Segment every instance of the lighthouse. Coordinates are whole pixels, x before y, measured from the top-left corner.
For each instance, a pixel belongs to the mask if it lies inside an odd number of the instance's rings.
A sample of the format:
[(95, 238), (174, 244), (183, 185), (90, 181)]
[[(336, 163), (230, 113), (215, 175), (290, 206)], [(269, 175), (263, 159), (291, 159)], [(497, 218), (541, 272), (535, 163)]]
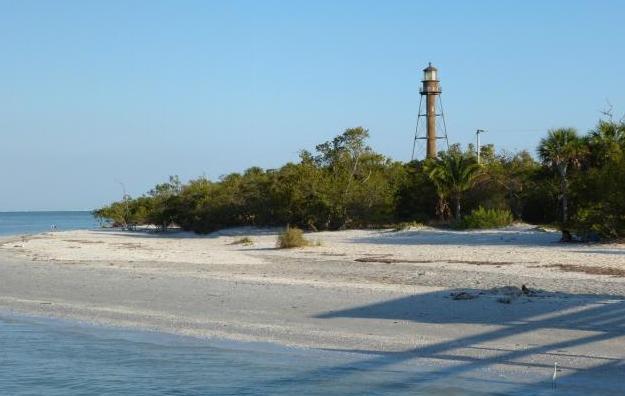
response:
[(427, 68), (423, 69), (423, 75), (422, 86), (420, 90), (421, 97), (425, 96), (426, 102), (426, 112), (425, 116), (426, 120), (426, 158), (435, 158), (437, 154), (437, 146), (436, 142), (438, 137), (437, 134), (436, 124), (437, 112), (437, 99), (442, 91), (438, 77), (438, 70), (430, 62)]

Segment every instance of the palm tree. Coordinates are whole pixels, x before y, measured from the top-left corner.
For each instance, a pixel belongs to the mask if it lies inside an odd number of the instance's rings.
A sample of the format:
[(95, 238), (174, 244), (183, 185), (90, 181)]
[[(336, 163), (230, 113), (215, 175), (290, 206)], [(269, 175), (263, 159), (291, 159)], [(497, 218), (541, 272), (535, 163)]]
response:
[(625, 121), (615, 122), (611, 120), (601, 120), (596, 128), (591, 132), (586, 140), (592, 154), (593, 165), (601, 166), (611, 159), (617, 154), (625, 150)]
[(474, 184), (480, 172), (480, 166), (472, 159), (458, 152), (449, 152), (439, 159), (428, 164), (426, 171), (436, 187), (438, 194), (442, 201), (449, 199), (453, 200), (455, 207), (455, 218), (457, 221), (461, 219), (461, 200), (463, 193), (470, 189)]
[(562, 228), (563, 240), (570, 240), (570, 233), (565, 229), (568, 221), (568, 189), (569, 183), (568, 172), (571, 167), (575, 166), (579, 166), (584, 151), (582, 141), (578, 136), (577, 131), (572, 128), (561, 128), (557, 129), (549, 130), (546, 138), (541, 139), (538, 149), (538, 154), (543, 164), (554, 170), (558, 175), (560, 179), (560, 196), (562, 220)]

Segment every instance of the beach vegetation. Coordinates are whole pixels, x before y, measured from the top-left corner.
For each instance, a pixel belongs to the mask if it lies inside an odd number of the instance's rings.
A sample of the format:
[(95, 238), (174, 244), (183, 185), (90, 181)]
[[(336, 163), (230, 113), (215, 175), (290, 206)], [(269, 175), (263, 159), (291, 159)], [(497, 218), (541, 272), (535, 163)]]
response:
[(541, 140), (537, 152), (542, 163), (557, 173), (559, 181), (560, 218), (563, 236), (564, 240), (570, 239), (568, 228), (569, 210), (569, 191), (570, 171), (580, 166), (586, 146), (578, 136), (577, 130), (570, 128), (562, 128), (548, 131), (547, 136)]
[(508, 212), (514, 220), (559, 227), (565, 236), (589, 240), (616, 239), (625, 238), (625, 123), (608, 118), (599, 122), (588, 134), (582, 135), (572, 128), (549, 130), (537, 146), (536, 157), (527, 151), (499, 152), (490, 144), (480, 148), (480, 165), (473, 146), (452, 145), (433, 159), (404, 162), (395, 161), (377, 152), (367, 144), (370, 131), (361, 127), (347, 129), (334, 138), (315, 146), (313, 151), (301, 150), (298, 160), (274, 169), (250, 168), (240, 173), (231, 173), (214, 180), (202, 177), (183, 183), (174, 175), (141, 197), (127, 197), (94, 211), (97, 218), (111, 225), (128, 228), (140, 225), (155, 225), (163, 231), (174, 225), (186, 230), (205, 234), (222, 228), (243, 226), (272, 227), (287, 225), (312, 231), (386, 227), (396, 224), (420, 223), (438, 226), (459, 226), (467, 216), (481, 228), (483, 218), (508, 221)]
[(162, 231), (166, 231), (169, 226), (175, 222), (177, 213), (179, 212), (178, 205), (178, 199), (182, 188), (182, 184), (177, 176), (170, 176), (168, 181), (157, 185), (147, 193), (152, 206), (142, 221), (158, 226)]
[(454, 216), (456, 221), (460, 221), (461, 217), (461, 203), (464, 193), (472, 188), (480, 173), (480, 167), (472, 156), (463, 154), (456, 146), (446, 152), (441, 152), (438, 159), (427, 162), (425, 168), (428, 175), (434, 184), (438, 195), (437, 212), (441, 218), (447, 217), (449, 205), (449, 200), (454, 206)]
[(408, 230), (412, 228), (420, 228), (424, 226), (424, 224), (420, 222), (416, 221), (410, 221), (406, 222), (401, 222), (396, 224), (392, 226), (393, 231), (397, 231), (396, 232)]
[(285, 249), (301, 247), (305, 247), (311, 245), (310, 241), (305, 238), (302, 230), (296, 227), (292, 227), (288, 226), (285, 230), (278, 235), (277, 242), (276, 246), (281, 249)]
[(243, 237), (236, 239), (232, 242), (231, 241), (231, 245), (242, 245), (247, 246), (252, 245), (254, 244), (253, 240), (249, 237), (245, 236), (247, 237)]
[(581, 169), (575, 175), (571, 181), (570, 192), (573, 208), (570, 225), (574, 232), (584, 240), (594, 241), (603, 239), (618, 240), (625, 238), (625, 123), (621, 121), (603, 120), (597, 126), (584, 140), (586, 147), (585, 156), (582, 160)]
[(461, 221), (458, 224), (458, 228), (467, 229), (482, 229), (499, 228), (509, 226), (514, 220), (511, 211), (507, 209), (485, 209), (484, 207), (480, 207), (475, 209), (469, 214), (463, 217)]

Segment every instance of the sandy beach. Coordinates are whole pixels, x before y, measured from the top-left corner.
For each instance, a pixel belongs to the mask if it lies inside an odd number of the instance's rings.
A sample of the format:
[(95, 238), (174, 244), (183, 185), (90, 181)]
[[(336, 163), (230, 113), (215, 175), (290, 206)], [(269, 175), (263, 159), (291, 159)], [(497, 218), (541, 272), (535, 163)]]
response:
[[(0, 306), (3, 310), (84, 321), (92, 323), (156, 330), (194, 336), (280, 343), (284, 345), (370, 352), (398, 362), (412, 357), (457, 373), (483, 369), (551, 375), (553, 363), (559, 362), (563, 378), (621, 378), (625, 371), (625, 246), (604, 244), (560, 244), (559, 233), (519, 224), (505, 229), (468, 232), (439, 230), (425, 227), (400, 231), (380, 230), (356, 230), (307, 234), (321, 245), (289, 250), (275, 249), (276, 230), (232, 229), (204, 236), (178, 232), (164, 234), (107, 230), (59, 232), (3, 239), (0, 251)], [(248, 245), (234, 243), (244, 236), (254, 242)]]

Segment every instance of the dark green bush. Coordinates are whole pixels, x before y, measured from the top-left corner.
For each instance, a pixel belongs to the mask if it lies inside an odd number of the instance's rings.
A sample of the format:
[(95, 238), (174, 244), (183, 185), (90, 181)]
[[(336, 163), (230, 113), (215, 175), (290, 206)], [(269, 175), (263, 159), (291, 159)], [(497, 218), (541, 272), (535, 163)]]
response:
[[(540, 144), (541, 162), (536, 161), (528, 151), (495, 154), (493, 147), (482, 147), (480, 167), (476, 167), (474, 146), (462, 151), (458, 145), (453, 145), (436, 160), (397, 162), (372, 150), (366, 143), (369, 133), (361, 127), (347, 129), (342, 134), (315, 147), (314, 152), (302, 151), (298, 162), (267, 170), (253, 167), (241, 173), (231, 173), (214, 182), (202, 177), (183, 184), (176, 176), (158, 185), (148, 193), (134, 199), (126, 195), (119, 201), (94, 211), (94, 215), (104, 223), (131, 229), (137, 225), (157, 225), (163, 231), (172, 226), (199, 233), (208, 233), (222, 228), (243, 226), (270, 227), (289, 224), (314, 231), (380, 227), (398, 224), (397, 229), (405, 228), (404, 222), (437, 223), (448, 227), (452, 208), (459, 219), (463, 213), (473, 213), (451, 225), (457, 228), (477, 228), (500, 227), (510, 224), (512, 217), (533, 224), (555, 224), (585, 240), (619, 240), (625, 238), (625, 122), (600, 121), (595, 129), (580, 138), (570, 129), (551, 132)], [(561, 136), (568, 145), (563, 147)], [(469, 171), (474, 177), (466, 178)]]
[(506, 209), (487, 209), (480, 207), (472, 211), (471, 214), (464, 217), (459, 224), (459, 228), (466, 229), (483, 229), (504, 227), (510, 225), (513, 221), (512, 213)]

